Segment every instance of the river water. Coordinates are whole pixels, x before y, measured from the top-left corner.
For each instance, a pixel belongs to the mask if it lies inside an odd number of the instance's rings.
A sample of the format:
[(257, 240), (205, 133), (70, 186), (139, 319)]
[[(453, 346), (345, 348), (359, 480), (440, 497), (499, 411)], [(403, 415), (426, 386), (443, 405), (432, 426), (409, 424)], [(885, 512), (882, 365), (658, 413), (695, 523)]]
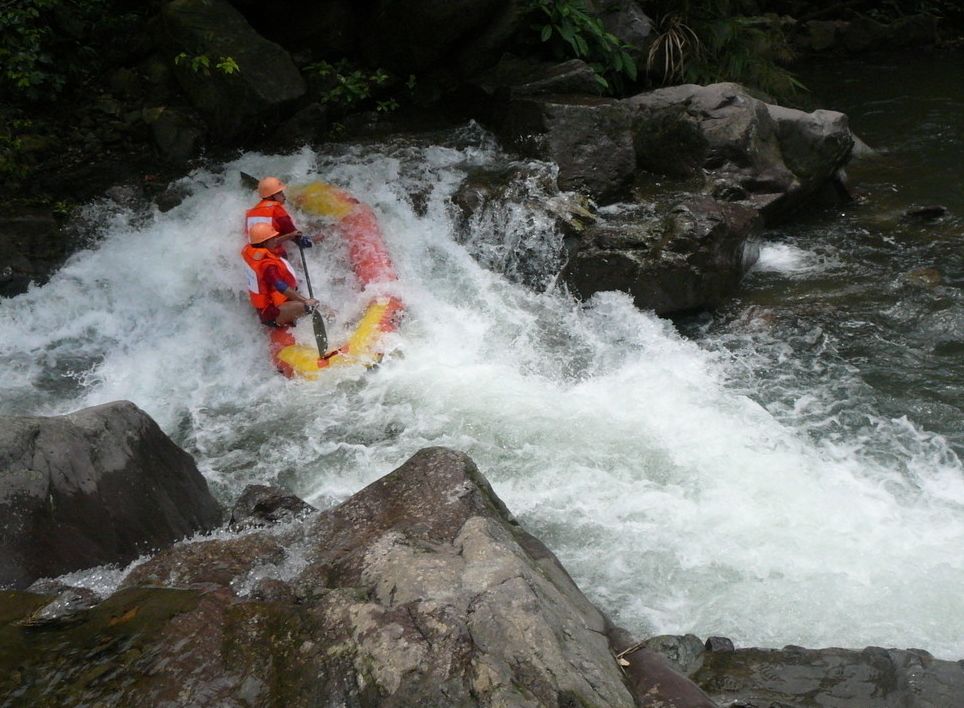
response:
[[(961, 194), (954, 170), (964, 157), (962, 95), (934, 87), (938, 72), (893, 65), (887, 83), (855, 79), (845, 92), (833, 71), (822, 77), (830, 106), (846, 110), (864, 140), (888, 154), (854, 166), (851, 177), (866, 194), (848, 208), (808, 214), (800, 223), (766, 233), (760, 262), (737, 299), (715, 314), (675, 326), (634, 308), (628, 296), (606, 292), (581, 305), (556, 288), (536, 293), (506, 276), (512, 253), (522, 250), (551, 277), (562, 247), (549, 210), (559, 195), (543, 193), (551, 165), (528, 165), (535, 177), (516, 185), (520, 198), (460, 229), (449, 198), (468, 171), (512, 161), (485, 132), (472, 125), (444, 135), (280, 156), (253, 154), (182, 180), (191, 195), (170, 213), (90, 204), (91, 240), (48, 284), (0, 304), (0, 413), (55, 414), (124, 397), (135, 402), (196, 459), (218, 495), (229, 503), (247, 483), (277, 481), (323, 509), (337, 503), (428, 445), (445, 445), (468, 452), (519, 519), (555, 551), (590, 598), (637, 635), (690, 632), (731, 636), (740, 645), (920, 646), (943, 658), (964, 658), (964, 474), (961, 463), (962, 319)], [(253, 199), (237, 178), (240, 172), (280, 175), (294, 183), (324, 178), (348, 189), (375, 207), (399, 273), (398, 293), (408, 305), (407, 319), (390, 341), (387, 360), (375, 371), (334, 370), (317, 382), (285, 381), (270, 370), (265, 339), (242, 294), (239, 221)], [(333, 237), (308, 252), (311, 281), (338, 316), (328, 324), (335, 342), (364, 304), (348, 268), (344, 246)], [(952, 215), (927, 225), (900, 219), (907, 205), (945, 203)]]

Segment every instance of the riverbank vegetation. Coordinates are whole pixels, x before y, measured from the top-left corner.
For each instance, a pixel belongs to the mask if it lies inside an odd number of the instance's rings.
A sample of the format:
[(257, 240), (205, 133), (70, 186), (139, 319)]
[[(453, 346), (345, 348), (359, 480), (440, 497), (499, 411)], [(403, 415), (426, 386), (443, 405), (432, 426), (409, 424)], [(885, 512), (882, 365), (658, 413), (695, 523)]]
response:
[[(357, 113), (382, 117), (417, 103), (421, 109), (447, 108), (452, 94), (506, 50), (543, 61), (582, 60), (590, 67), (602, 93), (620, 97), (651, 88), (686, 83), (738, 82), (759, 95), (786, 101), (802, 88), (793, 68), (813, 57), (813, 42), (801, 49), (800, 39), (807, 23), (853, 21), (881, 24), (923, 14), (940, 18), (941, 40), (953, 45), (964, 32), (964, 11), (955, 0), (888, 0), (884, 2), (805, 0), (639, 0), (506, 0), (504, 15), (475, 21), (471, 33), (481, 32), (487, 53), (465, 58), (457, 52), (469, 28), (465, 16), (446, 16), (443, 30), (451, 26), (451, 37), (439, 37), (435, 27), (420, 40), (415, 34), (428, 11), (417, 4), (401, 9), (391, 2), (379, 3), (377, 12), (340, 0), (314, 10), (305, 1), (291, 4), (279, 32), (277, 19), (246, 3), (222, 1), (224, 7), (269, 39), (280, 43), (308, 87), (301, 98), (265, 115), (245, 135), (230, 136), (210, 125), (185, 84), (220, 73), (233, 80), (240, 101), (246, 98), (238, 77), (244, 70), (232, 53), (173, 45), (161, 9), (189, 1), (135, 3), (128, 0), (17, 0), (0, 4), (0, 91), (5, 97), (0, 110), (0, 180), (7, 194), (30, 185), (29, 199), (61, 200), (70, 169), (92, 170), (91, 165), (139, 156), (140, 162), (181, 162), (211, 146), (240, 147), (251, 144), (306, 107), (314, 105), (324, 139), (345, 131), (346, 115)], [(184, 79), (185, 65), (199, 76)], [(853, 47), (831, 47), (825, 51), (852, 51)], [(880, 43), (864, 42), (867, 49), (880, 49)], [(395, 42), (392, 51), (384, 49), (385, 39)]]

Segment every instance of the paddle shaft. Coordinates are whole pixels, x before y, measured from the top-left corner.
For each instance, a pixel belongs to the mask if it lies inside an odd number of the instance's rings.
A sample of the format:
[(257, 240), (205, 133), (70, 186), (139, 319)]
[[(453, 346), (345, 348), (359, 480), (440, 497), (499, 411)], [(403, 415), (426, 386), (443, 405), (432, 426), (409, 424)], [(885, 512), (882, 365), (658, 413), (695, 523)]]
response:
[[(327, 350), (327, 335), (324, 323), (321, 315), (317, 308), (312, 308), (312, 321), (315, 337), (316, 344), (319, 352), (319, 356), (324, 356)], [(309, 275), (303, 246), (298, 242), (299, 250), (302, 262), (305, 279), (310, 299), (314, 299), (313, 292)]]

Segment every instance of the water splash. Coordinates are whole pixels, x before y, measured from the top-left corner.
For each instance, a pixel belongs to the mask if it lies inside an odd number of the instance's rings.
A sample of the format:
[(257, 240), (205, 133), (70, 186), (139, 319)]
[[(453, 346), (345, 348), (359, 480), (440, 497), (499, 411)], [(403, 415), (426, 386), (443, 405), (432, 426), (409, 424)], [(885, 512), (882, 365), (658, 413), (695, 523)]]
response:
[[(554, 549), (590, 596), (637, 634), (688, 632), (729, 635), (742, 644), (917, 645), (953, 659), (964, 655), (962, 464), (939, 438), (906, 421), (879, 414), (872, 396), (818, 332), (742, 331), (726, 346), (708, 350), (678, 335), (670, 324), (635, 309), (627, 295), (604, 293), (581, 305), (554, 290), (534, 292), (479, 264), (473, 244), (492, 243), (492, 231), (525, 237), (515, 225), (548, 219), (537, 204), (512, 204), (469, 227), (475, 230), (460, 242), (451, 196), (470, 169), (504, 166), (506, 159), (486, 134), (471, 126), (434, 144), (416, 141), (280, 156), (249, 154), (217, 171), (197, 171), (183, 180), (191, 195), (172, 212), (113, 218), (102, 224), (93, 247), (76, 255), (46, 286), (0, 304), (0, 356), (6, 362), (1, 409), (12, 414), (52, 414), (118, 398), (135, 401), (194, 456), (222, 499), (233, 499), (247, 482), (280, 482), (321, 507), (334, 505), (428, 445), (446, 445), (469, 452), (513, 511)], [(283, 380), (269, 368), (265, 338), (242, 294), (240, 221), (252, 197), (236, 180), (239, 170), (296, 181), (331, 180), (366, 199), (379, 214), (409, 313), (392, 344), (396, 352), (377, 371), (335, 370), (315, 383)], [(339, 315), (329, 328), (334, 342), (361, 305), (342, 245), (330, 238), (309, 252), (312, 282)], [(786, 338), (809, 336), (822, 357), (802, 358)], [(308, 230), (325, 227), (299, 219)]]

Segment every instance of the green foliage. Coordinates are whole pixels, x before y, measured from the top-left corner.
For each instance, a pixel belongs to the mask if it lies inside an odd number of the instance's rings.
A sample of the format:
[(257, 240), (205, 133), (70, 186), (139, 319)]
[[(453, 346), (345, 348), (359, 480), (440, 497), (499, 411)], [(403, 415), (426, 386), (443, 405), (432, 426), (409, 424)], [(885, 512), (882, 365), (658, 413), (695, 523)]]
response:
[(4, 115), (0, 125), (0, 182), (7, 185), (16, 185), (29, 174), (30, 168), (25, 162), (24, 145), (21, 136), (32, 127), (32, 123), (28, 120), (20, 118), (14, 118)]
[(37, 98), (44, 92), (59, 93), (66, 79), (49, 50), (54, 35), (48, 21), (48, 11), (57, 4), (57, 0), (19, 0), (0, 5), (0, 34), (3, 38), (0, 48), (0, 86), (13, 95), (31, 99)]
[[(321, 98), (324, 103), (340, 109), (355, 109), (373, 96), (377, 90), (385, 86), (391, 77), (383, 69), (367, 70), (359, 68), (346, 60), (341, 60), (333, 64), (326, 61), (322, 61), (307, 65), (304, 70), (309, 74), (319, 78), (323, 83)], [(383, 112), (397, 109), (398, 102), (390, 98), (376, 102), (376, 109)], [(410, 76), (409, 80), (414, 87), (414, 76)]]
[(122, 43), (126, 38), (123, 34), (131, 24), (139, 21), (137, 12), (145, 12), (147, 5), (135, 10), (126, 0), (0, 0), (0, 92), (6, 104), (25, 104), (57, 100), (74, 88), (81, 88), (85, 81), (98, 76), (106, 65), (105, 43)]
[[(206, 76), (210, 76), (211, 70), (211, 59), (205, 54), (190, 56), (186, 52), (181, 52), (174, 59), (176, 65), (187, 64), (194, 73), (201, 73)], [(240, 72), (240, 68), (233, 57), (226, 57), (222, 56), (217, 63), (214, 64), (214, 68), (221, 73), (229, 75)]]
[(606, 30), (601, 20), (586, 7), (585, 0), (529, 0), (528, 11), (535, 19), (530, 28), (536, 32), (541, 42), (548, 45), (555, 56), (560, 59), (572, 57), (582, 59), (592, 67), (601, 86), (608, 90), (621, 87), (625, 79), (635, 81), (637, 77), (636, 63), (628, 52), (630, 48)]
[(756, 11), (755, 3), (736, 0), (703, 0), (699, 2), (684, 0), (680, 2), (649, 2), (643, 7), (657, 18), (656, 35), (647, 59), (647, 71), (651, 78), (663, 84), (686, 83), (706, 84), (722, 81), (732, 81), (776, 97), (786, 97), (806, 88), (783, 66), (794, 58), (779, 18), (775, 16), (752, 17), (740, 13)]

